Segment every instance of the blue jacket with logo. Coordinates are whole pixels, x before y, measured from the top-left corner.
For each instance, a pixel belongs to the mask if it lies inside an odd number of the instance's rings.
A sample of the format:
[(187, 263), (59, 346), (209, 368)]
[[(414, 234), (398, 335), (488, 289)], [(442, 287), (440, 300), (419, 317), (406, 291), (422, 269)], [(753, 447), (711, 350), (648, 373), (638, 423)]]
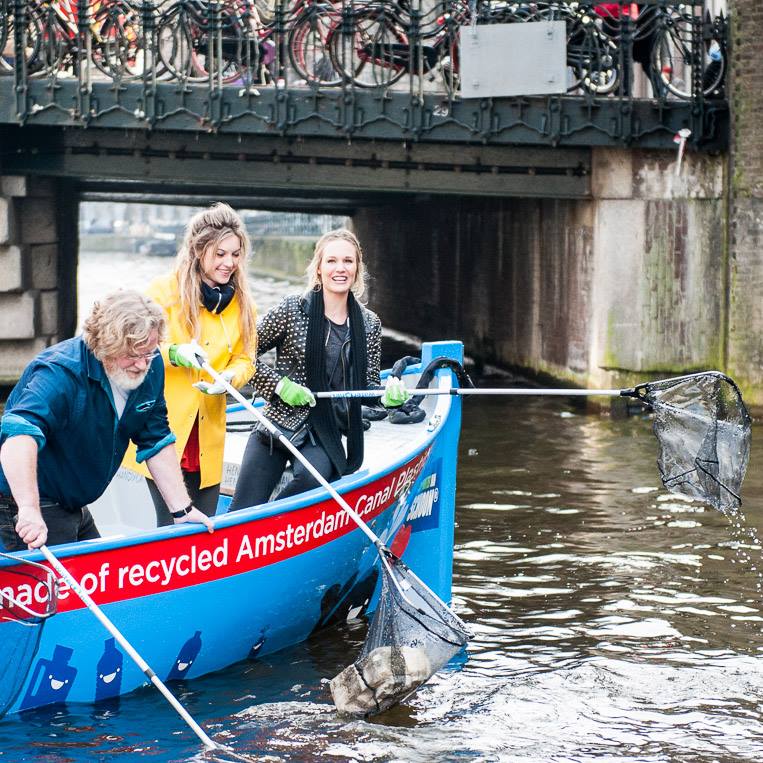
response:
[[(154, 359), (143, 383), (129, 394), (122, 416), (118, 420), (110, 385), (102, 363), (96, 359), (80, 336), (47, 348), (31, 362), (10, 394), (0, 424), (0, 446), (7, 438), (23, 434), (32, 436), (38, 444), (38, 483), (41, 501), (55, 502), (70, 510), (78, 509), (97, 499), (104, 491), (119, 468), (130, 439), (137, 445), (138, 461), (147, 460), (176, 439), (169, 429), (164, 392), (164, 369), (161, 355)], [(0, 465), (0, 493), (10, 496), (10, 488)]]

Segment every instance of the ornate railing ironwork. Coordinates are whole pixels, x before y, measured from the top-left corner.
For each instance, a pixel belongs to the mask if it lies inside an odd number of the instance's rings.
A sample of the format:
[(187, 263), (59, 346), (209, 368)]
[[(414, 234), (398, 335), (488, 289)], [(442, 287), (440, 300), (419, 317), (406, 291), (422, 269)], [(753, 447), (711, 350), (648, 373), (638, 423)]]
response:
[[(21, 123), (67, 120), (71, 123), (145, 127), (177, 127), (189, 119), (204, 129), (269, 130), (288, 135), (309, 121), (319, 134), (378, 136), (391, 127), (414, 139), (435, 132), (446, 139), (492, 141), (514, 126), (558, 143), (567, 133), (599, 131), (606, 140), (633, 142), (652, 131), (674, 132), (680, 124), (690, 128), (697, 144), (712, 127), (712, 114), (725, 108), (726, 20), (710, 17), (701, 1), (644, 0), (638, 3), (601, 3), (594, 0), (527, 2), (504, 0), (53, 0), (0, 0), (0, 93), (9, 94), (2, 81), (12, 82), (12, 104), (0, 109), (0, 120)], [(507, 99), (502, 112), (494, 98), (468, 102), (459, 95), (459, 35), (465, 24), (524, 23), (562, 19), (567, 29), (567, 94), (575, 103), (576, 125), (560, 116), (553, 130), (548, 122), (572, 103), (565, 96), (545, 99), (546, 117), (527, 119), (527, 99)], [(649, 119), (633, 105), (635, 101), (648, 102)], [(607, 103), (606, 118), (596, 116)]]

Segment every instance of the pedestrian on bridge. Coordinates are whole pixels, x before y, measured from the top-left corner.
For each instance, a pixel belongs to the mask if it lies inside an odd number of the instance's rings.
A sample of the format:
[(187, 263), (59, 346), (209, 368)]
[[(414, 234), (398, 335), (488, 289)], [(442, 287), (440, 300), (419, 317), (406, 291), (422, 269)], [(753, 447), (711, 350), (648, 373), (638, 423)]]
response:
[[(243, 221), (228, 204), (218, 203), (191, 216), (173, 271), (152, 281), (146, 293), (164, 308), (168, 322), (168, 336), (160, 345), (166, 373), (165, 389), (170, 427), (177, 438), (175, 443), (186, 486), (196, 506), (209, 517), (216, 513), (222, 476), (226, 409), (225, 390), (210, 379), (201, 369), (198, 356), (209, 362), (232, 386), (241, 387), (252, 377), (256, 347), (256, 307), (250, 295), (247, 279), (247, 262), (251, 246)], [(145, 467), (137, 461), (135, 449), (129, 449), (123, 463), (146, 477), (155, 507), (158, 527), (173, 524), (173, 514)]]
[[(264, 414), (298, 449), (326, 480), (333, 480), (359, 469), (363, 459), (363, 425), (360, 399), (316, 399), (312, 390), (378, 388), (380, 383), (381, 325), (379, 318), (359, 302), (365, 290), (366, 273), (361, 246), (354, 234), (345, 228), (325, 233), (316, 244), (313, 257), (307, 268), (308, 288), (304, 294), (288, 296), (265, 314), (258, 324), (258, 353), (275, 349), (275, 361), (272, 367), (258, 357), (256, 374), (252, 381), (255, 391), (268, 402)], [(264, 426), (256, 426), (248, 440), (230, 510), (235, 510), (267, 502), (282, 477), (288, 463), (293, 461), (293, 478), (274, 498), (291, 496), (316, 487), (318, 482)], [(385, 406), (399, 406), (409, 397), (398, 378), (388, 386), (382, 401)], [(347, 438), (347, 450), (343, 447), (342, 436)]]
[(165, 315), (157, 304), (134, 290), (113, 292), (95, 303), (84, 323), (82, 335), (64, 341), (42, 351), (27, 367), (8, 398), (0, 424), (0, 541), (10, 551), (96, 538), (100, 535), (87, 506), (103, 493), (116, 472), (130, 440), (137, 446), (137, 458), (146, 464), (167, 504), (173, 508), (176, 523), (200, 522), (212, 529), (210, 520), (194, 507), (183, 483), (168, 422), (164, 394), (164, 368), (157, 349), (166, 329)]

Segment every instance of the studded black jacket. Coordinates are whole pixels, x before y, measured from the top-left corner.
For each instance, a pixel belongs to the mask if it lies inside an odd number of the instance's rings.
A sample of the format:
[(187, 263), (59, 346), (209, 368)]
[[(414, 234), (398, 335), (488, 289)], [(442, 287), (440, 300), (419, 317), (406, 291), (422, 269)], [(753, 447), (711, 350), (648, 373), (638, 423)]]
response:
[[(305, 297), (291, 294), (261, 317), (257, 324), (258, 340), (258, 356), (255, 375), (251, 381), (256, 394), (268, 402), (263, 413), (277, 425), (295, 431), (301, 428), (309, 416), (310, 406), (291, 406), (282, 401), (275, 391), (276, 386), (284, 376), (297, 383), (305, 385), (307, 380), (305, 360), (308, 323), (308, 307)], [(367, 342), (367, 388), (378, 388), (380, 384), (381, 338), (381, 322), (377, 315), (361, 305)], [(271, 365), (264, 361), (262, 355), (275, 348), (275, 362)]]

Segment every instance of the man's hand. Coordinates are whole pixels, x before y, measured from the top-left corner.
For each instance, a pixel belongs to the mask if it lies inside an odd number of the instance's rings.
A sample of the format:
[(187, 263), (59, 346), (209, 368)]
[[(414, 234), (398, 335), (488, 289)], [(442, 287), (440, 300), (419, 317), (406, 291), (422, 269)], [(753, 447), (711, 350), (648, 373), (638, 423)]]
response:
[[(203, 381), (199, 381), (191, 385), (196, 388), (201, 392), (208, 395), (217, 395), (226, 393), (227, 389), (220, 383), (216, 381), (213, 383)], [(219, 374), (229, 385), (234, 377), (234, 371), (226, 370)]]
[(184, 516), (173, 520), (175, 524), (181, 524), (190, 522), (204, 524), (206, 527), (209, 533), (214, 533), (214, 528), (211, 519), (198, 509), (196, 507), (192, 507)]
[(38, 508), (32, 507), (27, 508), (19, 508), (18, 517), (15, 527), (15, 530), (23, 542), (27, 544), (29, 549), (39, 548), (47, 542), (48, 529)]
[(289, 405), (294, 406), (299, 406), (308, 405), (313, 408), (316, 404), (316, 400), (312, 392), (306, 387), (292, 381), (285, 375), (279, 382), (275, 390), (281, 399)]
[(381, 399), (381, 403), (385, 408), (398, 407), (402, 405), (412, 396), (407, 390), (402, 380), (392, 375), (387, 377), (385, 384), (385, 392)]
[(168, 355), (170, 362), (173, 366), (177, 366), (201, 370), (202, 366), (198, 358), (202, 358), (204, 362), (208, 361), (208, 356), (205, 350), (194, 340), (192, 342), (181, 344), (174, 344), (169, 346)]

